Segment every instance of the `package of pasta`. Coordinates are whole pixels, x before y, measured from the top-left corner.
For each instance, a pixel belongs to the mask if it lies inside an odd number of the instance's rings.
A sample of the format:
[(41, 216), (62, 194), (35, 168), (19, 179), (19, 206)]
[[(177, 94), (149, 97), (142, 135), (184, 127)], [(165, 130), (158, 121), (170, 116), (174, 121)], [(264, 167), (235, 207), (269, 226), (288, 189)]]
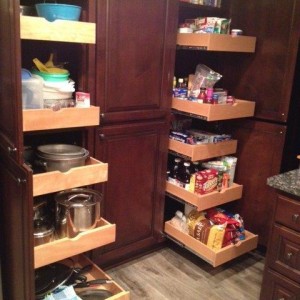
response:
[(225, 232), (225, 226), (223, 225), (213, 225), (210, 229), (207, 244), (208, 247), (214, 250), (219, 250), (223, 247), (223, 243)]

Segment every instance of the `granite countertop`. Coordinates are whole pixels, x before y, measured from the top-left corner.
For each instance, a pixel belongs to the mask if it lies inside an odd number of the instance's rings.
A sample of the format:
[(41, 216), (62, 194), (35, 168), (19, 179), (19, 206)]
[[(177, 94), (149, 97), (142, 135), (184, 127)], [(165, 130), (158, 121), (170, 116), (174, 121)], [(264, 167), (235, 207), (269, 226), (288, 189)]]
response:
[(297, 175), (298, 173), (298, 169), (295, 170), (289, 171), (288, 172), (273, 176), (267, 179), (267, 185), (268, 185), (281, 191), (283, 191), (289, 193), (293, 195), (300, 196), (300, 177), (299, 175), (299, 180)]

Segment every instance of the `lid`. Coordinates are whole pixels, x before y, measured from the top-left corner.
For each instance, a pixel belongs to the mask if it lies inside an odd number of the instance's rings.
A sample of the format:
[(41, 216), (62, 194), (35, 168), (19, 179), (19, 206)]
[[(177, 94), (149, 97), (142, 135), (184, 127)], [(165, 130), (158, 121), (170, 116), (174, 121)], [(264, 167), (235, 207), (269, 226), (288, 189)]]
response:
[(48, 222), (43, 220), (37, 219), (38, 220), (34, 220), (34, 236), (35, 238), (39, 238), (51, 235), (53, 233), (54, 229), (52, 225)]

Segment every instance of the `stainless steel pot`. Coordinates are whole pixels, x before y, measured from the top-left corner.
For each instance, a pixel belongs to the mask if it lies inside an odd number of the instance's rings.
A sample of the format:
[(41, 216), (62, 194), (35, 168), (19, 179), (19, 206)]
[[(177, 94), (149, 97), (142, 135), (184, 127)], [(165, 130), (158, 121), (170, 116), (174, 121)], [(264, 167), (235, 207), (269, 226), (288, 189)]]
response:
[(34, 245), (36, 246), (47, 243), (52, 241), (54, 237), (54, 227), (51, 223), (44, 220), (39, 219), (35, 219), (37, 220), (34, 220)]
[(86, 154), (86, 150), (80, 146), (67, 144), (45, 144), (47, 145), (42, 145), (37, 147), (37, 154), (42, 157), (45, 158), (57, 159), (70, 158), (82, 157)]
[(57, 171), (65, 172), (72, 168), (81, 166), (85, 166), (85, 162), (89, 155), (89, 151), (85, 150), (84, 155), (76, 157), (69, 157), (65, 156), (61, 158), (53, 157), (46, 157), (37, 153), (37, 158), (35, 161), (35, 165), (43, 168), (43, 170), (47, 172), (54, 171), (59, 170)]
[(56, 207), (56, 232), (57, 238), (62, 238), (66, 236), (70, 237), (74, 237), (79, 233), (96, 227), (97, 223), (100, 218), (100, 204), (102, 200), (102, 195), (96, 191), (89, 189), (79, 188), (64, 191), (59, 193), (55, 195)]

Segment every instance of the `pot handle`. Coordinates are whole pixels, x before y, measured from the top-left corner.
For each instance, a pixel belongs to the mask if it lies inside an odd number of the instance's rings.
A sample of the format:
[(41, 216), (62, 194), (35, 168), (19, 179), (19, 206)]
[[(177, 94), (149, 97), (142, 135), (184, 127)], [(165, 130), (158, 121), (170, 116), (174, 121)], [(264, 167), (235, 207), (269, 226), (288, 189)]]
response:
[(82, 198), (86, 199), (83, 201), (85, 202), (91, 199), (91, 195), (83, 194), (73, 194), (75, 195), (70, 195), (67, 200), (70, 201), (76, 198)]
[(40, 160), (35, 160), (34, 163), (37, 167), (42, 167), (46, 172), (47, 170), (47, 162)]

